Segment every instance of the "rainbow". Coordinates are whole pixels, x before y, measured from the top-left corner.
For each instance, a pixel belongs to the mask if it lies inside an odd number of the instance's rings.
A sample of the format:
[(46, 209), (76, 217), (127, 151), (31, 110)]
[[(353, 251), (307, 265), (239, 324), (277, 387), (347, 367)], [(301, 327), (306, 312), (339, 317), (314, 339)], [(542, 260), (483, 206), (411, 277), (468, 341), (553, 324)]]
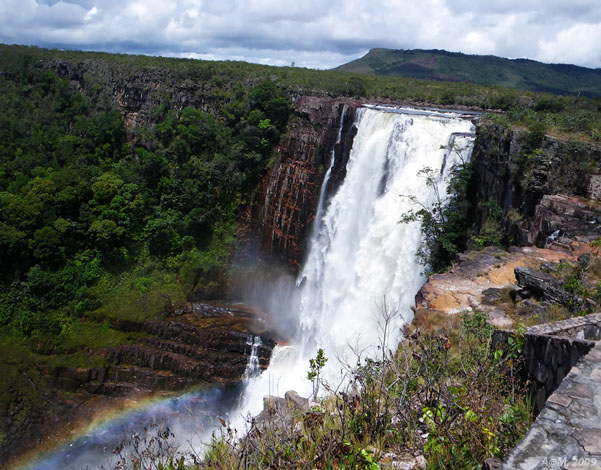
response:
[(174, 435), (174, 442), (182, 452), (190, 450), (188, 444), (193, 446), (196, 453), (210, 438), (211, 433), (219, 424), (218, 417), (228, 414), (240, 396), (240, 387), (223, 388), (213, 387), (202, 389), (190, 390), (182, 394), (169, 396), (157, 395), (124, 400), (117, 406), (112, 406), (97, 411), (92, 419), (75, 426), (66, 432), (59, 432), (37, 448), (12, 463), (8, 470), (56, 470), (66, 468), (74, 470), (108, 468), (117, 460), (117, 456), (113, 455), (113, 449), (134, 433), (142, 434), (155, 425), (167, 426)]

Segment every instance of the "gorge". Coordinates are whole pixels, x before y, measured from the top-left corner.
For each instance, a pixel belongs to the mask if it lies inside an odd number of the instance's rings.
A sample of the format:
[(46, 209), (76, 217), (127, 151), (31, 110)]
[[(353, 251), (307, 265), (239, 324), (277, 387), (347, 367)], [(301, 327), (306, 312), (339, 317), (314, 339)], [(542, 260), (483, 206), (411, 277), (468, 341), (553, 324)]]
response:
[[(447, 173), (455, 164), (469, 159), (474, 137), (474, 124), (459, 112), (385, 106), (365, 106), (355, 110), (351, 125), (357, 128), (338, 189), (326, 198), (333, 168), (343, 166), (335, 160), (336, 152), (332, 149), (330, 165), (322, 184), (306, 258), (294, 286), (283, 291), (291, 296), (278, 297), (279, 292), (269, 292), (269, 285), (263, 287), (264, 294), (273, 296), (276, 311), (269, 313), (272, 318), (282, 316), (294, 327), (295, 334), (288, 338), (289, 344), (275, 347), (268, 368), (258, 376), (252, 372), (245, 376), (240, 408), (228, 411), (231, 420), (242, 430), (246, 414), (256, 415), (262, 408), (264, 395), (281, 395), (288, 390), (295, 390), (305, 397), (311, 394), (311, 383), (306, 379), (307, 364), (321, 347), (330, 359), (322, 379), (334, 384), (344, 380), (340, 370), (350, 367), (357, 359), (353, 354), (374, 356), (377, 346), (392, 348), (399, 340), (402, 325), (410, 321), (414, 295), (425, 279), (414, 255), (422, 239), (419, 223), (399, 224), (399, 216), (414, 204), (405, 196), (413, 196), (424, 205), (432, 204), (437, 196), (446, 194)], [(96, 449), (109, 446), (121, 425), (110, 429), (107, 443), (98, 434), (107, 430), (90, 430), (78, 449), (84, 457), (70, 449), (52, 455), (31, 468), (43, 470), (59, 463), (70, 466), (101, 461), (105, 466), (110, 464), (113, 455), (102, 456)], [(196, 451), (201, 453), (198, 440), (208, 439), (209, 434), (190, 430), (190, 424), (199, 411), (183, 419), (165, 414), (169, 428), (174, 430), (181, 442), (196, 442)], [(433, 168), (438, 176), (434, 188), (415, 175), (425, 166)], [(197, 399), (223, 411), (233, 404), (231, 400), (207, 398), (201, 394)], [(394, 311), (387, 331), (383, 331), (379, 309)], [(339, 132), (333, 147), (340, 146), (345, 122), (344, 105), (339, 118)], [(178, 410), (184, 398), (162, 401), (161, 408)], [(157, 415), (152, 406), (132, 415), (143, 422), (142, 416)], [(255, 339), (248, 367), (257, 367)], [(205, 408), (200, 415), (212, 412)]]
[[(134, 392), (133, 401), (92, 429), (75, 425), (86, 436), (65, 442), (67, 447), (31, 468), (55, 468), (68, 462), (79, 467), (101, 462), (123, 431), (163, 417), (178, 425), (171, 429), (185, 439), (218, 425), (212, 410), (243, 423), (245, 413), (258, 414), (264, 395), (281, 395), (292, 388), (308, 397), (312, 384), (306, 379), (308, 363), (322, 347), (328, 359), (323, 378), (335, 386), (341, 382), (340, 368), (382, 345), (377, 316), (379, 309), (395, 312), (388, 348), (400, 338), (400, 326), (411, 320), (414, 297), (426, 277), (413, 257), (421, 236), (418, 224), (398, 224), (401, 215), (409, 209), (409, 194), (426, 205), (445, 190), (445, 176), (457, 159), (466, 159), (473, 143), (474, 185), (470, 194), (472, 234), (498, 237), (492, 243), (544, 244), (547, 237), (560, 228), (571, 236), (593, 237), (589, 202), (570, 199), (576, 196), (597, 197), (593, 183), (601, 158), (599, 148), (586, 140), (575, 142), (509, 125), (496, 114), (477, 122), (478, 113), (429, 108), (397, 98), (353, 97), (286, 86), (285, 72), (270, 69), (235, 83), (204, 64), (197, 70), (182, 72), (159, 67), (134, 67), (103, 60), (75, 60), (56, 56), (35, 66), (58, 76), (101, 109), (117, 109), (127, 125), (130, 148), (114, 161), (99, 161), (103, 168), (91, 180), (111, 190), (115, 174), (123, 178), (122, 162), (144, 163), (143, 175), (171, 195), (191, 182), (180, 180), (170, 187), (153, 173), (161, 171), (162, 160), (143, 152), (140, 147), (169, 159), (170, 174), (177, 174), (182, 157), (168, 146), (169, 119), (177, 113), (179, 130), (193, 114), (190, 109), (203, 110), (202, 120), (213, 114), (260, 148), (269, 150), (269, 160), (255, 153), (245, 154), (241, 165), (265, 165), (257, 177), (255, 191), (239, 193), (235, 251), (228, 260), (227, 273), (220, 264), (169, 273), (185, 294), (148, 297), (145, 291), (163, 294), (162, 287), (151, 286), (148, 267), (124, 281), (142, 296), (119, 309), (119, 297), (110, 307), (118, 310), (106, 317), (75, 318), (74, 325), (98, 325), (98, 335), (114, 332), (118, 340), (83, 348), (74, 359), (38, 364), (32, 361), (16, 362), (23, 386), (7, 406), (0, 445), (1, 455), (16, 455), (73, 419), (73, 410), (93, 411), (98, 401), (112, 403)], [(269, 122), (236, 113), (246, 89), (255, 95), (285, 89), (292, 111), (276, 142)], [(445, 278), (434, 276), (420, 293), (417, 311), (422, 318), (440, 307), (431, 300), (443, 291), (453, 297), (453, 289), (438, 280), (453, 283), (453, 271)], [(207, 206), (203, 195), (191, 200), (204, 205), (190, 217), (197, 224), (214, 209), (225, 212), (222, 199)], [(209, 163), (191, 152), (193, 171), (206, 181)], [(30, 341), (38, 358), (52, 357), (52, 351), (34, 334)], [(433, 167), (437, 186), (428, 186), (416, 175), (425, 166)], [(109, 216), (127, 195), (118, 194), (98, 220)], [(503, 256), (492, 253), (486, 269), (494, 272)], [(459, 308), (472, 309), (470, 284)], [(477, 261), (464, 278), (482, 277)], [(28, 403), (37, 402), (35, 419), (27, 420)], [(148, 129), (154, 126), (164, 132), (155, 142)], [(472, 254), (458, 256), (461, 269), (471, 261)], [(188, 194), (182, 193), (165, 204), (179, 204)], [(231, 302), (242, 298), (259, 309)], [(193, 384), (201, 384), (201, 388), (179, 396)], [(137, 318), (118, 316), (132, 308)], [(1, 79), (15, 82), (15, 76), (5, 72)], [(147, 313), (151, 302), (156, 302), (156, 313)], [(157, 224), (157, 234), (171, 233)], [(89, 422), (90, 415), (82, 414), (80, 421)], [(265, 132), (260, 141), (253, 132)], [(94, 447), (94, 458), (85, 454)]]

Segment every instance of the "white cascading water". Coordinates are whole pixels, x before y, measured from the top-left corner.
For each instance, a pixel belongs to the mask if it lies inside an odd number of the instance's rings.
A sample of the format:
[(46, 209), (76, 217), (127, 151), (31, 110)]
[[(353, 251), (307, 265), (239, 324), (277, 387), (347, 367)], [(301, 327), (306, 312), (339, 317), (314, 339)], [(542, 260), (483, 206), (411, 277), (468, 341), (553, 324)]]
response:
[(248, 363), (242, 378), (244, 382), (247, 382), (254, 377), (256, 377), (260, 372), (260, 366), (258, 354), (258, 348), (262, 345), (261, 336), (254, 336), (250, 335), (247, 340), (247, 344), (250, 348)]
[(411, 195), (426, 206), (434, 202), (435, 191), (416, 175), (425, 166), (431, 167), (438, 172), (438, 194), (446, 195), (446, 173), (461, 156), (448, 149), (452, 145), (464, 149), (460, 154), (464, 160), (469, 158), (473, 142), (474, 124), (455, 113), (391, 108), (387, 109), (372, 107), (358, 110), (356, 124), (358, 131), (355, 137), (346, 170), (346, 177), (336, 193), (327, 203), (320, 201), (306, 261), (296, 283), (300, 291), (297, 299), (282, 299), (282, 306), (292, 303), (289, 307), (298, 313), (299, 332), (288, 346), (275, 346), (268, 370), (247, 383), (243, 407), (244, 413), (254, 415), (261, 410), (263, 395), (280, 395), (292, 389), (307, 397), (311, 392), (311, 383), (307, 380), (308, 362), (321, 347), (329, 359), (325, 371), (326, 380), (335, 387), (343, 380), (341, 369), (344, 364), (355, 365), (356, 353), (373, 354), (381, 340), (378, 313), (385, 301), (389, 308), (399, 309), (400, 315), (394, 319), (388, 344), (398, 344), (403, 324), (411, 320), (415, 294), (424, 282), (423, 267), (417, 263), (415, 255), (421, 240), (420, 223), (399, 224), (401, 215), (414, 208), (405, 195)]

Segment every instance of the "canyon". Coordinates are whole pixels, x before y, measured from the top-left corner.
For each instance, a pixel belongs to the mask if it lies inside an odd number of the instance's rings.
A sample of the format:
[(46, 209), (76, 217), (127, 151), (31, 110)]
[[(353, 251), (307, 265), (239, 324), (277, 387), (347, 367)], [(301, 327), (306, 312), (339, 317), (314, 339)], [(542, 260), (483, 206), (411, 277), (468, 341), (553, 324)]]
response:
[[(483, 306), (487, 288), (502, 289), (515, 285), (514, 268), (518, 266), (539, 267), (542, 262), (557, 262), (567, 257), (573, 259), (586, 252), (585, 243), (598, 238), (597, 223), (601, 223), (598, 204), (590, 201), (599, 197), (598, 181), (594, 174), (601, 164), (601, 150), (593, 145), (544, 135), (532, 144), (528, 132), (478, 120), (478, 116), (467, 109), (457, 112), (476, 123), (473, 155), (477, 190), (471, 203), (476, 234), (491, 218), (491, 201), (502, 210), (501, 227), (520, 246), (507, 252), (493, 249), (459, 255), (457, 266), (448, 273), (431, 276), (416, 298), (416, 314), (422, 316), (483, 308), (499, 326), (509, 326), (498, 309)], [(260, 368), (266, 368), (276, 343), (287, 341), (286, 332), (276, 327), (277, 319), (265, 317), (260, 311), (238, 305), (202, 301), (208, 294), (201, 290), (191, 294), (188, 305), (169, 307), (160, 321), (123, 322), (115, 327), (132, 336), (132, 343), (84, 353), (102, 358), (103, 365), (95, 368), (60, 367), (40, 371), (40, 380), (49, 387), (68, 392), (70, 398), (55, 409), (27, 423), (19, 422), (19, 410), (12, 410), (10, 438), (3, 442), (1, 452), (9, 455), (16, 442), (31, 440), (39, 433), (47, 432), (49, 415), (60, 421), (91, 396), (117, 397), (180, 390), (197, 384), (227, 386), (239, 383), (247, 367), (254, 337), (262, 338), (258, 353)], [(333, 197), (343, 181), (357, 128), (354, 124), (358, 110), (372, 101), (295, 92), (289, 95), (295, 111), (274, 153), (274, 160), (248, 204), (241, 210), (232, 270), (222, 290), (235, 300), (248, 291), (248, 272), (256, 273), (255, 284), (267, 283), (282, 271), (298, 275), (307, 256), (307, 244), (317, 212), (321, 193)], [(151, 124), (153, 110), (162, 105), (176, 110), (188, 105), (218, 114), (224, 100), (203, 86), (202, 78), (182, 79), (168, 70), (149, 69), (131, 77), (125, 67), (100, 61), (79, 62), (55, 59), (43, 64), (94, 100), (102, 94), (111, 100), (106, 106), (120, 110), (131, 129)], [(555, 244), (545, 247), (549, 237), (559, 230)], [(327, 185), (321, 186), (329, 169)]]

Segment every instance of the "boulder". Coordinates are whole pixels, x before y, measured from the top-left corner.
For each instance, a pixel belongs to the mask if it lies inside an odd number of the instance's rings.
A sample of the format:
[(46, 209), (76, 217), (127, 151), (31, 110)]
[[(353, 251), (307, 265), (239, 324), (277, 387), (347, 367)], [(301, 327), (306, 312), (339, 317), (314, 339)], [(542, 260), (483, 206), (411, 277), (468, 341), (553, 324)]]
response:
[(515, 267), (515, 275), (518, 285), (527, 291), (527, 296), (531, 295), (549, 302), (555, 303), (570, 307), (581, 304), (583, 299), (564, 290), (561, 283), (553, 278), (551, 275), (537, 270), (527, 268), (522, 266)]

